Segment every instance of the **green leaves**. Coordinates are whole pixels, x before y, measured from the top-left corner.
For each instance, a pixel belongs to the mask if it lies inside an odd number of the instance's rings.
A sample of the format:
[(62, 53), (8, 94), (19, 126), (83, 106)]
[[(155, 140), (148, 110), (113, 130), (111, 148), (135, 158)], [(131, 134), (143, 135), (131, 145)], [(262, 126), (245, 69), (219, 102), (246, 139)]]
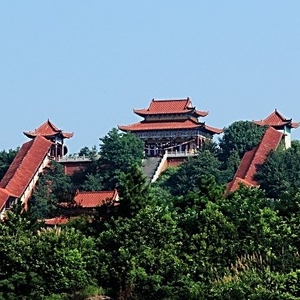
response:
[(261, 188), (265, 190), (268, 197), (276, 199), (283, 197), (283, 194), (287, 192), (294, 193), (298, 191), (300, 186), (300, 146), (299, 142), (293, 142), (291, 148), (284, 150), (279, 148), (276, 152), (271, 152), (262, 166), (258, 166), (257, 173), (254, 178), (260, 183)]
[(120, 181), (120, 174), (123, 173), (127, 174), (133, 165), (137, 164), (139, 166), (141, 165), (144, 154), (144, 143), (137, 137), (130, 133), (121, 133), (114, 127), (106, 136), (100, 139), (100, 157), (98, 161), (99, 170), (101, 170), (101, 175), (103, 178), (103, 184), (106, 189), (111, 189), (115, 188)]
[(266, 129), (265, 127), (259, 126), (254, 123), (250, 121), (236, 121), (229, 126), (224, 129), (223, 137), (219, 141), (219, 145), (222, 151), (220, 157), (222, 161), (226, 161), (230, 156), (232, 152), (236, 151), (241, 159), (243, 155), (246, 151), (251, 149), (259, 143)]
[(18, 151), (18, 149), (14, 150), (10, 149), (9, 151), (5, 151), (5, 150), (0, 151), (0, 181), (5, 174), (9, 167), (16, 155)]

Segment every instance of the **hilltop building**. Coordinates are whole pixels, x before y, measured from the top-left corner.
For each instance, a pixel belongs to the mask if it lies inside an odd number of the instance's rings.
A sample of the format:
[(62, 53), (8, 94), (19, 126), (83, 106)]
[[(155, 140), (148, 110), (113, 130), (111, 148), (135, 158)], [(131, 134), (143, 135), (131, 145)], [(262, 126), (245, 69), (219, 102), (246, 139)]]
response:
[(145, 142), (145, 153), (147, 157), (162, 156), (166, 150), (172, 152), (189, 152), (194, 151), (199, 148), (205, 139), (212, 138), (214, 134), (219, 134), (223, 130), (206, 125), (205, 122), (198, 121), (202, 118), (208, 115), (208, 111), (201, 111), (196, 109), (189, 98), (183, 99), (157, 100), (153, 99), (147, 109), (134, 109), (135, 114), (143, 118), (143, 120), (132, 125), (118, 126), (119, 129), (125, 132), (131, 132), (141, 139)]
[(252, 121), (256, 124), (262, 126), (266, 126), (271, 127), (283, 133), (284, 139), (285, 148), (287, 149), (291, 147), (291, 139), (292, 141), (291, 134), (291, 130), (295, 128), (299, 127), (300, 122), (292, 122), (292, 119), (288, 119), (286, 118), (275, 109), (275, 111), (265, 118), (265, 119), (257, 121)]
[(17, 154), (6, 173), (0, 182), (0, 219), (4, 217), (5, 211), (10, 209), (11, 205), (18, 199), (27, 207), (29, 199), (38, 179), (44, 168), (48, 166), (51, 160), (56, 159), (67, 153), (67, 149), (64, 143), (64, 139), (72, 137), (73, 134), (64, 132), (58, 128), (48, 120), (34, 131), (24, 132), (27, 137), (31, 138), (31, 140), (23, 144)]
[(68, 139), (72, 137), (74, 133), (68, 133), (63, 131), (57, 127), (48, 119), (48, 120), (39, 127), (36, 129), (32, 131), (22, 132), (29, 138), (34, 139), (38, 136), (41, 136), (48, 140), (52, 142), (52, 145), (50, 151), (50, 156), (54, 157), (55, 160), (58, 160), (59, 157), (62, 157), (67, 154), (68, 150), (66, 146), (64, 144), (64, 139)]

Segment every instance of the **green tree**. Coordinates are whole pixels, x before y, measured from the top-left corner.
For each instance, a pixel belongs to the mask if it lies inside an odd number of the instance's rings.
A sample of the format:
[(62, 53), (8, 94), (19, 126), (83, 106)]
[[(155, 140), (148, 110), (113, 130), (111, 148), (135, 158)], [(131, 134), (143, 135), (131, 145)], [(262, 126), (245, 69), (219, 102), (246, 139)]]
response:
[(280, 148), (270, 153), (265, 161), (262, 165), (258, 166), (257, 171), (255, 178), (259, 183), (261, 188), (265, 190), (268, 197), (277, 199), (281, 197), (285, 192), (295, 192), (299, 189), (300, 185), (300, 141), (293, 141), (292, 147), (286, 150)]
[(220, 157), (221, 161), (226, 161), (234, 151), (237, 151), (239, 158), (242, 158), (243, 154), (247, 151), (251, 149), (259, 143), (266, 129), (267, 128), (257, 125), (250, 121), (236, 121), (229, 126), (224, 128), (223, 135), (219, 140), (219, 145), (221, 149)]
[(98, 152), (96, 146), (93, 146), (91, 149), (87, 147), (85, 147), (81, 148), (78, 154), (80, 156), (84, 156), (88, 157), (92, 159), (94, 159), (98, 157)]
[(149, 187), (143, 174), (138, 165), (133, 165), (128, 171), (128, 173), (122, 173), (120, 177), (120, 183), (119, 187), (120, 197), (120, 204), (117, 208), (116, 217), (129, 218), (135, 215), (143, 208), (150, 203), (152, 199), (150, 194)]
[(191, 191), (198, 190), (200, 181), (202, 176), (210, 176), (214, 177), (217, 182), (221, 184), (222, 176), (222, 172), (220, 171), (221, 163), (209, 150), (201, 151), (197, 157), (189, 159), (183, 163), (177, 168), (176, 172), (173, 173), (163, 182), (161, 184), (174, 195), (184, 195)]
[(23, 206), (19, 200), (13, 206), (11, 210), (7, 212), (6, 216), (0, 223), (0, 255), (1, 259), (0, 264), (0, 299), (6, 300), (23, 299), (30, 294), (29, 282), (31, 278), (29, 270), (28, 257), (29, 259), (32, 247), (31, 242), (33, 236), (37, 231), (39, 229), (40, 225), (34, 215), (24, 211)]
[(41, 230), (38, 234), (33, 237), (31, 255), (28, 262), (29, 266), (29, 271), (39, 279), (38, 285), (31, 288), (38, 296), (37, 292), (43, 295), (49, 295), (53, 293), (71, 293), (82, 289), (89, 284), (93, 284), (98, 264), (96, 252), (94, 248), (94, 244), (92, 238), (87, 238), (73, 228), (67, 229)]
[(115, 188), (120, 178), (120, 173), (128, 173), (132, 166), (136, 164), (141, 166), (142, 160), (144, 156), (144, 144), (141, 140), (131, 133), (123, 133), (119, 132), (116, 128), (113, 128), (106, 136), (100, 139), (100, 157), (98, 161), (98, 170), (103, 178), (103, 186), (107, 189), (111, 189)]
[(212, 284), (207, 299), (216, 300), (252, 299), (257, 300), (267, 299), (286, 300), (294, 300), (299, 299), (300, 292), (298, 283), (300, 278), (300, 270), (290, 270), (282, 272), (278, 272), (272, 271), (269, 261), (265, 260), (259, 255), (252, 255), (237, 259), (237, 263), (233, 265), (231, 273), (216, 281)]
[(57, 203), (62, 202), (72, 202), (75, 194), (75, 191), (71, 181), (70, 177), (64, 174), (64, 170), (62, 165), (54, 161), (52, 161), (49, 167), (45, 168), (43, 173), (40, 177), (37, 186), (36, 186), (32, 196), (29, 201), (29, 206), (31, 211), (35, 212), (39, 218), (45, 218), (54, 216), (59, 213)]
[(102, 190), (103, 186), (103, 179), (101, 175), (98, 171), (99, 171), (98, 163), (99, 155), (96, 146), (95, 146), (90, 149), (87, 147), (83, 147), (79, 152), (78, 156), (84, 156), (90, 160), (88, 163), (86, 162), (85, 166), (74, 172), (71, 176), (71, 180), (73, 184), (74, 188), (81, 190)]
[(21, 299), (43, 299), (47, 296), (53, 294), (72, 294), (81, 290), (88, 284), (94, 284), (99, 264), (93, 241), (91, 238), (87, 238), (82, 234), (73, 228), (67, 229), (56, 229), (52, 230), (39, 228), (44, 224), (38, 222), (31, 214), (21, 209), (21, 205), (18, 202), (8, 214), (7, 217), (0, 224), (0, 254), (1, 258), (0, 265), (0, 299), (6, 299), (10, 300)]
[(105, 288), (111, 290), (111, 296), (121, 299), (180, 299), (176, 294), (180, 294), (178, 287), (178, 283), (187, 271), (187, 266), (184, 266), (183, 262), (178, 255), (177, 250), (180, 243), (180, 231), (178, 231), (175, 213), (170, 211), (168, 206), (147, 205), (130, 218), (119, 219), (108, 226), (107, 230), (101, 232), (98, 240), (100, 251), (100, 259), (103, 263), (99, 275), (99, 280)]
[(14, 150), (10, 149), (9, 151), (5, 151), (5, 150), (0, 151), (0, 180), (2, 179), (9, 167), (16, 155), (18, 151), (18, 149)]

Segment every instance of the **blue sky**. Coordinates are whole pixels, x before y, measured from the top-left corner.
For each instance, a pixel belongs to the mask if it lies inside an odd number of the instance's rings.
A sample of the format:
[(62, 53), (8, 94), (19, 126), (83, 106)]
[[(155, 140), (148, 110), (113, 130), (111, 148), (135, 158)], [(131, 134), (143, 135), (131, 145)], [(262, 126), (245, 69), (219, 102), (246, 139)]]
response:
[[(283, 115), (296, 121), (300, 121), (300, 0), (256, 0), (166, 1), (162, 0), (142, 1), (131, 0), (123, 1), (49, 1), (17, 1), (1, 0), (0, 5), (0, 94), (1, 104), (0, 149), (15, 149), (28, 139), (21, 132), (35, 129), (49, 118), (52, 122), (65, 131), (74, 132), (74, 137), (67, 142), (71, 153), (77, 152), (84, 146), (99, 145), (99, 139), (114, 127), (138, 122), (140, 118), (132, 113), (133, 108), (146, 108), (152, 98), (181, 98), (189, 96), (197, 109), (210, 111), (204, 120), (209, 125), (222, 128), (238, 120), (262, 119), (277, 108)], [(300, 128), (293, 131), (293, 139), (300, 139)]]

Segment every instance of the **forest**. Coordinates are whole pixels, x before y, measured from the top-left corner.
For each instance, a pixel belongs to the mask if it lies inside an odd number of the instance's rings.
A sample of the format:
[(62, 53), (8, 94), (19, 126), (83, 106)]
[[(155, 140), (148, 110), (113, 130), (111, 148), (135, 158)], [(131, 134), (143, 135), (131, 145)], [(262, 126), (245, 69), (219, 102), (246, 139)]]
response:
[[(244, 153), (258, 144), (266, 129), (248, 121), (236, 121), (226, 128), (217, 142), (211, 141), (204, 144), (196, 157), (190, 158), (179, 166), (167, 169), (155, 183), (148, 184), (141, 171), (142, 159), (144, 155), (144, 143), (131, 133), (122, 133), (114, 128), (99, 140), (99, 145), (92, 148), (84, 147), (79, 152), (91, 158), (89, 167), (70, 176), (65, 175), (62, 165), (53, 161), (40, 178), (37, 186), (29, 202), (29, 209), (25, 211), (17, 203), (0, 224), (0, 300), (39, 299), (45, 300), (96, 299), (96, 296), (105, 295), (115, 300), (183, 300), (276, 299), (285, 300), (300, 299), (300, 142), (293, 139), (291, 148), (285, 150), (283, 145), (269, 154), (264, 164), (257, 167), (256, 180), (261, 184), (259, 188), (242, 186), (234, 192), (225, 194), (226, 184), (232, 179)], [(94, 215), (83, 215), (70, 221), (65, 225), (45, 229), (44, 219), (61, 215), (61, 208), (58, 204), (72, 201), (76, 190), (86, 191), (109, 190), (117, 187), (120, 195), (119, 205), (115, 206), (109, 202), (99, 207)], [(0, 151), (0, 179), (4, 174), (17, 152), (17, 149)]]

